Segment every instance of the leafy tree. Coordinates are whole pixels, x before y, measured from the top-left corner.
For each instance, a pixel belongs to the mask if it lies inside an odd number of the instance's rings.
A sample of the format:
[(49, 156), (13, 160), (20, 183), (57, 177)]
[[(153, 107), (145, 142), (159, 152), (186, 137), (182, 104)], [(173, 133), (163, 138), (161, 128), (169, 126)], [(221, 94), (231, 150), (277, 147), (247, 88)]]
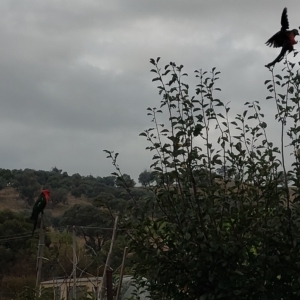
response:
[(141, 173), (140, 174), (138, 179), (139, 183), (140, 183), (145, 187), (150, 185), (155, 179), (153, 172), (145, 170)]
[(113, 176), (107, 176), (102, 178), (103, 183), (107, 185), (107, 186), (111, 186), (114, 187), (115, 185), (115, 177)]
[(48, 171), (38, 170), (39, 171), (35, 171), (35, 174), (40, 185), (43, 186), (46, 184), (50, 174), (49, 173)]
[(52, 190), (51, 193), (51, 200), (53, 204), (53, 206), (57, 205), (59, 203), (67, 204), (67, 198), (68, 190), (64, 188), (57, 188), (59, 189)]
[(126, 174), (123, 174), (122, 177), (118, 177), (115, 179), (115, 183), (117, 187), (130, 188), (134, 187), (136, 183), (135, 182), (133, 179), (131, 179), (130, 175)]
[(10, 170), (4, 169), (0, 169), (0, 190), (7, 186), (7, 185), (11, 185), (13, 181), (13, 175)]
[(92, 198), (97, 197), (100, 193), (105, 192), (108, 190), (108, 186), (107, 188), (106, 184), (99, 182), (95, 182), (91, 189), (88, 190), (86, 194), (86, 195), (88, 198)]
[(38, 193), (40, 191), (41, 187), (33, 170), (27, 169), (25, 169), (24, 172), (19, 172), (15, 177), (16, 181), (14, 185), (19, 191), (20, 197), (27, 201), (28, 204), (30, 205), (34, 203), (34, 198)]
[[(79, 226), (78, 235), (82, 236), (85, 240), (87, 247), (91, 247), (95, 251), (100, 251), (105, 242), (111, 237), (111, 231), (103, 228), (111, 228), (113, 224), (113, 219), (111, 215), (108, 210), (98, 209), (97, 207), (89, 205), (75, 205), (64, 213), (59, 223), (60, 226)], [(90, 228), (83, 228), (88, 227)]]
[(111, 194), (103, 192), (102, 191), (93, 201), (93, 205), (95, 205), (97, 207), (106, 207), (110, 208), (110, 203), (115, 197)]
[(19, 190), (20, 197), (24, 199), (29, 205), (33, 205), (34, 203), (34, 198), (39, 194), (37, 193), (41, 190), (41, 186), (36, 182), (29, 185), (20, 187)]
[(93, 205), (100, 208), (106, 208), (110, 210), (111, 214), (113, 214), (113, 212), (117, 212), (122, 213), (125, 209), (126, 205), (126, 201), (124, 199), (116, 198), (111, 194), (103, 192), (102, 191), (93, 201)]
[[(193, 95), (188, 84), (184, 80), (183, 66), (171, 62), (163, 68), (158, 67), (158, 60), (151, 59), (155, 76), (161, 98), (160, 108), (147, 108), (154, 126), (140, 134), (150, 142), (148, 150), (154, 151), (152, 168), (159, 179), (154, 186), (149, 188), (152, 193), (148, 201), (151, 212), (139, 206), (137, 200), (132, 197), (131, 189), (127, 189), (134, 204), (124, 225), (130, 230), (131, 246), (137, 257), (134, 270), (138, 277), (148, 276), (153, 299), (207, 299), (298, 299), (300, 295), (299, 270), (300, 226), (300, 162), (299, 155), (300, 135), (299, 113), (300, 93), (299, 83), (295, 78), (295, 64), (287, 62), (282, 76), (271, 69), (271, 79), (265, 82), (270, 95), (266, 99), (274, 101), (277, 109), (275, 119), (281, 127), (280, 139), (277, 145), (269, 140), (267, 133), (267, 124), (258, 102), (245, 103), (246, 108), (244, 112), (233, 117), (229, 116), (230, 108), (214, 95), (220, 90), (216, 85), (219, 73), (214, 67), (211, 72), (195, 71), (198, 82)], [(289, 136), (295, 155), (291, 170), (287, 170), (285, 162), (285, 146), (283, 137), (285, 133)], [(221, 169), (229, 165), (234, 171), (234, 180), (216, 172)], [(122, 174), (117, 163), (117, 154), (105, 150), (116, 168), (121, 178)], [(160, 113), (166, 113), (170, 123), (162, 125)], [(289, 178), (294, 181), (293, 194), (288, 187)], [(282, 188), (278, 188), (278, 179), (284, 182)]]
[(52, 189), (58, 189), (61, 185), (61, 175), (57, 173), (50, 175), (48, 179), (46, 184), (44, 185), (48, 185), (46, 186)]
[(66, 177), (64, 175), (60, 182), (62, 188), (64, 188), (70, 191), (72, 189), (73, 185), (72, 179), (70, 177)]
[(57, 168), (56, 166), (52, 168), (51, 173), (53, 173), (62, 174), (62, 170)]
[(4, 188), (5, 186), (6, 188), (7, 182), (5, 180), (1, 179), (0, 180), (0, 190)]
[(82, 178), (80, 174), (76, 173), (72, 175), (71, 178), (73, 182), (73, 186), (77, 187), (81, 184)]
[(70, 194), (76, 198), (80, 198), (82, 195), (82, 191), (83, 193), (82, 189), (81, 189), (77, 187), (78, 188), (74, 188), (71, 192), (72, 193)]
[(11, 171), (7, 169), (4, 169), (0, 168), (0, 178), (2, 178), (2, 180), (9, 181), (13, 179), (13, 175)]
[[(37, 241), (30, 239), (32, 228), (32, 224), (26, 221), (22, 215), (15, 213), (9, 210), (2, 210), (0, 213), (0, 275), (1, 278), (4, 274), (11, 275), (14, 267), (16, 263), (33, 250), (35, 253), (36, 248), (32, 249), (32, 241)], [(27, 266), (27, 274), (30, 273), (30, 269), (34, 273), (34, 268), (29, 267)], [(34, 266), (34, 261), (27, 258), (27, 261), (32, 263)]]
[(86, 184), (81, 184), (75, 188), (71, 190), (71, 195), (77, 198), (79, 198), (83, 195), (88, 194), (89, 189), (90, 191), (90, 186), (89, 186)]

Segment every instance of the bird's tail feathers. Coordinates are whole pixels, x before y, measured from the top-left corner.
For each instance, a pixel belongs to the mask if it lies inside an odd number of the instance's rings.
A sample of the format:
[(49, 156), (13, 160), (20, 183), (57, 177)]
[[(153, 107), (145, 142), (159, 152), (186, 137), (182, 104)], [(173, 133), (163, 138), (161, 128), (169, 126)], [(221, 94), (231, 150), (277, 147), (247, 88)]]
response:
[(37, 226), (37, 219), (36, 219), (33, 226), (32, 235), (33, 236)]
[(34, 210), (31, 215), (30, 220), (37, 220), (38, 218), (39, 213), (36, 213)]

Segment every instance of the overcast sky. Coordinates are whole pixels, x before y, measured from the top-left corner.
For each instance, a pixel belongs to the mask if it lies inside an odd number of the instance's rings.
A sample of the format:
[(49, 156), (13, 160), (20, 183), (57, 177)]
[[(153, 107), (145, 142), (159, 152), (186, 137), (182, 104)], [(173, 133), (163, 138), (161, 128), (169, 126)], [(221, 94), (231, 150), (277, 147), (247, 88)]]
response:
[[(113, 150), (120, 153), (120, 165), (122, 170), (136, 179), (140, 173), (150, 165), (152, 154), (144, 150), (148, 143), (138, 134), (152, 125), (147, 115), (147, 107), (159, 106), (160, 99), (155, 84), (151, 82), (153, 75), (149, 59), (160, 56), (162, 66), (172, 61), (184, 65), (192, 80), (194, 70), (201, 68), (208, 70), (215, 66), (221, 73), (219, 84), (223, 91), (218, 96), (225, 102), (230, 101), (236, 112), (242, 112), (245, 101), (260, 100), (268, 121), (270, 134), (276, 136), (276, 127), (272, 128), (275, 109), (274, 103), (265, 101), (267, 92), (263, 83), (271, 75), (264, 66), (279, 54), (279, 49), (265, 47), (265, 41), (280, 29), (280, 17), (285, 5), (288, 9), (290, 28), (299, 28), (300, 1), (189, 0), (42, 0), (0, 0), (0, 142), (0, 168), (21, 169), (28, 168), (48, 170), (55, 166), (71, 174), (78, 173), (82, 175), (107, 176), (114, 170), (102, 149)], [(275, 66), (279, 72), (283, 64)]]

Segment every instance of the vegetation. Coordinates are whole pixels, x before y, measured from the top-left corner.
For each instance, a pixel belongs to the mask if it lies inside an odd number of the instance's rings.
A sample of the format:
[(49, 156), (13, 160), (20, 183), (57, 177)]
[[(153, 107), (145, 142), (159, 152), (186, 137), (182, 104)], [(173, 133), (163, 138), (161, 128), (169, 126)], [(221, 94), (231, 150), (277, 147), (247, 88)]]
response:
[[(55, 167), (50, 171), (38, 171), (30, 169), (20, 170), (12, 170), (0, 169), (1, 194), (0, 201), (0, 209), (2, 205), (2, 200), (11, 199), (12, 193), (16, 193), (16, 204), (11, 208), (16, 211), (19, 206), (19, 212), (13, 212), (9, 210), (0, 210), (0, 294), (0, 299), (33, 299), (32, 296), (35, 292), (36, 262), (38, 234), (31, 238), (32, 224), (29, 220), (32, 205), (38, 196), (42, 187), (51, 189), (51, 201), (45, 211), (44, 220), (46, 237), (42, 275), (42, 280), (50, 280), (56, 277), (69, 277), (72, 272), (72, 236), (73, 226), (75, 226), (77, 257), (78, 257), (77, 272), (78, 277), (101, 274), (109, 248), (114, 218), (118, 213), (120, 217), (131, 203), (130, 197), (125, 193), (126, 189), (117, 180), (116, 176), (98, 177), (88, 176), (84, 177), (78, 174), (69, 175)], [(124, 231), (118, 231), (111, 263), (112, 268), (117, 269), (121, 264), (124, 247), (128, 244)], [(137, 187), (133, 194), (141, 196), (146, 192)], [(128, 183), (131, 187), (135, 185), (134, 181), (127, 175)], [(69, 202), (73, 203), (73, 197), (77, 197), (77, 204), (71, 206)], [(46, 299), (44, 293), (42, 299)]]
[[(277, 110), (275, 118), (281, 128), (280, 139), (274, 143), (267, 136), (267, 124), (258, 101), (245, 103), (246, 111), (231, 117), (230, 107), (215, 96), (220, 90), (216, 85), (220, 73), (214, 67), (211, 72), (195, 71), (198, 82), (193, 96), (188, 84), (184, 80), (183, 66), (171, 63), (162, 68), (158, 65), (159, 59), (151, 61), (155, 75), (154, 81), (159, 83), (158, 89), (161, 96), (160, 108), (147, 108), (153, 125), (142, 133), (149, 143), (147, 150), (153, 151), (153, 162), (150, 168), (154, 170), (156, 182), (149, 190), (147, 205), (139, 206), (137, 198), (127, 188), (134, 204), (124, 226), (130, 231), (131, 245), (137, 256), (133, 269), (138, 277), (148, 277), (153, 299), (299, 299), (300, 244), (299, 191), (300, 186), (299, 135), (299, 115), (300, 109), (299, 86), (300, 82), (293, 63), (287, 61), (282, 74), (275, 75), (271, 68), (271, 79), (265, 82), (270, 95), (266, 99), (273, 102)], [(117, 163), (118, 154), (105, 149), (122, 181), (122, 173)], [(290, 169), (287, 165), (287, 145), (295, 155)], [(160, 116), (166, 113), (170, 124), (162, 124)], [(293, 189), (288, 188), (288, 180), (293, 182)], [(286, 145), (286, 134), (291, 142)]]
[[(193, 95), (184, 79), (187, 74), (183, 72), (183, 66), (171, 63), (161, 68), (158, 60), (150, 59), (161, 98), (160, 108), (147, 108), (153, 126), (140, 134), (150, 143), (147, 149), (153, 153), (153, 162), (149, 169), (142, 171), (138, 179), (142, 187), (135, 187), (135, 182), (128, 174), (122, 173), (117, 161), (118, 153), (105, 150), (117, 171), (104, 178), (75, 174), (71, 176), (55, 167), (51, 171), (19, 170), (0, 170), (0, 187), (14, 186), (29, 209), (42, 186), (51, 189), (53, 194), (54, 210), (60, 205), (67, 205), (70, 195), (79, 199), (84, 196), (88, 200), (84, 203), (72, 206), (60, 216), (45, 215), (46, 227), (52, 227), (46, 234), (45, 253), (47, 260), (44, 264), (42, 278), (46, 280), (57, 276), (69, 276), (72, 272), (72, 231), (76, 231), (77, 273), (79, 277), (85, 274), (97, 274), (105, 262), (109, 247), (113, 220), (117, 214), (121, 218), (113, 255), (112, 267), (117, 270), (120, 265), (124, 247), (129, 246), (130, 257), (127, 261), (127, 271), (135, 274), (138, 281), (146, 276), (153, 299), (198, 299), (202, 300), (229, 299), (300, 299), (300, 282), (299, 278), (300, 264), (300, 205), (300, 153), (299, 146), (300, 80), (294, 64), (287, 61), (282, 74), (276, 74), (270, 69), (271, 79), (265, 82), (269, 94), (266, 100), (273, 101), (277, 111), (275, 119), (280, 127), (280, 139), (274, 142), (268, 136), (268, 127), (258, 101), (245, 103), (246, 109), (241, 114), (231, 115), (229, 106), (215, 96), (220, 90), (217, 86), (219, 73), (214, 67), (211, 72), (195, 71), (198, 82)], [(25, 235), (32, 229), (25, 212), (19, 214), (8, 211), (0, 211), (0, 277), (2, 284), (11, 294), (0, 295), (5, 298), (33, 299), (34, 283), (37, 237), (30, 238)], [(286, 150), (293, 153), (293, 162), (288, 166)], [(18, 274), (27, 274), (21, 280)], [(26, 281), (27, 289), (17, 288), (24, 286)], [(163, 123), (167, 118), (169, 123)]]
[(146, 187), (150, 185), (155, 181), (155, 177), (153, 172), (145, 170), (141, 173), (140, 174), (138, 180), (141, 185), (142, 183), (142, 186)]

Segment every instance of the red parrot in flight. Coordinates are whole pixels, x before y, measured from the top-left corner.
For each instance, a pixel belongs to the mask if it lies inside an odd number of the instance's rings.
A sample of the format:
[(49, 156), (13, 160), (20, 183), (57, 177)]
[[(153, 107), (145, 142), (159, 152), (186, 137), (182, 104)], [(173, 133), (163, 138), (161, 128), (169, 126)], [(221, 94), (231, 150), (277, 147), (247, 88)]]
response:
[(284, 56), (287, 51), (292, 52), (290, 51), (294, 50), (293, 45), (297, 43), (295, 40), (295, 36), (300, 34), (299, 33), (297, 29), (289, 30), (289, 23), (287, 13), (287, 8), (284, 8), (282, 13), (281, 20), (281, 30), (272, 36), (266, 43), (266, 45), (272, 47), (272, 46), (276, 48), (282, 47), (280, 54), (276, 58), (275, 60), (265, 66), (269, 68), (282, 60)]
[(44, 214), (44, 209), (49, 201), (50, 197), (50, 191), (46, 189), (43, 189), (39, 197), (35, 203), (33, 207), (32, 213), (30, 219), (34, 221), (34, 225), (33, 229), (32, 234), (33, 235), (37, 225), (38, 219), (38, 217), (40, 213)]

